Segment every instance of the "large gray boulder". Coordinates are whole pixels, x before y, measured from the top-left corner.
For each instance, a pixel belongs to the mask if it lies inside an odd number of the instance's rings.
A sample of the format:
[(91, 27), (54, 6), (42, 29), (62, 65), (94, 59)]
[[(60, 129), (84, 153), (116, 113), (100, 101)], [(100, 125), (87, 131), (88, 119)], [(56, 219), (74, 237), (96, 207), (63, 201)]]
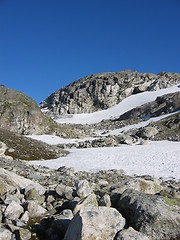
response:
[(23, 207), (14, 201), (12, 201), (7, 207), (5, 210), (4, 215), (7, 219), (12, 220), (17, 220), (24, 211)]
[(73, 188), (69, 186), (65, 185), (61, 183), (57, 185), (55, 189), (56, 193), (62, 198), (68, 199), (69, 200), (73, 200)]
[(77, 182), (76, 185), (76, 192), (77, 196), (81, 198), (82, 199), (84, 198), (90, 194), (91, 194), (92, 191), (89, 183), (87, 180), (81, 180)]
[(103, 239), (113, 240), (115, 236), (118, 231), (122, 230), (125, 224), (125, 220), (117, 210), (113, 208), (105, 207), (85, 207), (80, 210), (75, 216), (72, 220), (69, 226), (65, 236), (64, 240), (95, 240), (93, 239), (105, 240)]
[[(11, 189), (12, 187), (23, 189), (30, 185), (31, 185), (31, 188), (35, 188), (37, 192), (41, 195), (43, 195), (44, 194), (46, 190), (43, 186), (38, 183), (31, 180), (18, 175), (15, 173), (11, 171), (11, 172), (2, 168), (0, 168), (0, 174), (1, 178), (0, 177), (0, 183), (3, 183), (3, 181), (6, 183), (3, 186), (3, 191), (4, 193), (7, 192), (8, 189), (6, 188), (9, 188), (9, 184)], [(3, 179), (2, 182), (1, 180), (2, 179)]]
[(172, 210), (172, 207), (168, 206), (165, 202), (164, 198), (155, 195), (145, 194), (131, 189), (127, 189), (122, 195), (119, 200), (117, 208), (126, 219), (128, 224), (128, 225), (132, 226), (135, 230), (142, 232), (152, 237), (152, 239), (180, 239), (180, 214)]
[(0, 226), (0, 239), (3, 240), (12, 240), (12, 233), (8, 230), (4, 228), (1, 228)]
[(41, 217), (47, 213), (47, 210), (38, 204), (38, 202), (33, 200), (30, 200), (26, 202), (27, 206), (27, 211), (29, 212), (29, 216), (30, 218), (34, 218)]

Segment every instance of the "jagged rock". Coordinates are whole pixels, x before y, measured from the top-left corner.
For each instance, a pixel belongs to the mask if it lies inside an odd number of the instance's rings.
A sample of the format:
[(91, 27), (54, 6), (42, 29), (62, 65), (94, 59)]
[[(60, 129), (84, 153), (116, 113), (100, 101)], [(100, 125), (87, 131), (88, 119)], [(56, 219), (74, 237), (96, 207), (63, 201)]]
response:
[(25, 211), (23, 215), (22, 215), (20, 219), (22, 223), (27, 224), (29, 220), (29, 212), (27, 211)]
[(4, 215), (7, 219), (11, 220), (15, 220), (19, 219), (20, 216), (24, 211), (23, 207), (14, 201), (12, 201), (7, 207), (5, 210)]
[(72, 239), (76, 240), (80, 239), (84, 240), (105, 239), (114, 239), (115, 235), (119, 231), (123, 228), (125, 224), (125, 220), (117, 210), (112, 208), (104, 207), (85, 207), (80, 210), (75, 216), (72, 220), (69, 226), (65, 236), (64, 240), (68, 240)]
[[(0, 176), (0, 196), (2, 196), (6, 194), (7, 192), (11, 192), (10, 193), (14, 191), (15, 189), (15, 187), (8, 184), (7, 183), (4, 178)], [(1, 168), (0, 171), (1, 173)]]
[(118, 209), (121, 213), (126, 219), (128, 224), (138, 231), (142, 232), (153, 238), (151, 239), (178, 239), (180, 236), (180, 214), (172, 210), (172, 208), (166, 204), (163, 198), (158, 196), (146, 194), (133, 190), (129, 189), (124, 192), (121, 197), (118, 203)]
[(101, 206), (111, 207), (111, 200), (109, 195), (108, 194), (104, 194), (100, 199), (98, 203), (100, 207)]
[(149, 179), (137, 177), (136, 178), (130, 179), (126, 179), (112, 185), (111, 188), (111, 195), (113, 195), (113, 193), (117, 193), (121, 194), (127, 189), (133, 189), (144, 193), (151, 194), (155, 194), (160, 193), (161, 189), (162, 191), (161, 181), (155, 178), (151, 178)]
[(139, 137), (147, 139), (153, 138), (157, 133), (158, 135), (158, 130), (156, 128), (152, 127), (146, 127), (141, 129), (136, 133), (138, 136)]
[(89, 195), (90, 193), (91, 195), (91, 188), (89, 182), (86, 180), (81, 180), (77, 182), (76, 185), (76, 192), (77, 196), (78, 196), (82, 199)]
[(61, 197), (66, 199), (71, 200), (73, 199), (73, 193), (74, 191), (72, 187), (67, 186), (63, 184), (59, 184), (57, 185), (55, 190), (57, 194)]
[(19, 204), (23, 203), (25, 201), (24, 199), (24, 195), (19, 193), (19, 190), (17, 189), (11, 193), (8, 193), (3, 197), (4, 203), (8, 205), (9, 204), (13, 201), (17, 202)]
[(151, 240), (151, 238), (142, 233), (139, 232), (135, 230), (131, 227), (127, 228), (129, 229), (125, 229), (121, 231), (116, 235), (115, 240)]
[(16, 238), (22, 240), (30, 240), (31, 238), (31, 232), (27, 229), (20, 228), (19, 230), (15, 232), (16, 234)]
[(15, 188), (19, 187), (18, 188), (22, 189), (28, 186), (28, 185), (32, 185), (41, 195), (45, 193), (45, 188), (38, 183), (32, 181), (16, 174), (17, 173), (11, 172), (2, 168), (0, 168), (0, 174), (1, 178), (5, 179), (6, 182), (10, 185), (15, 187)]
[(106, 73), (96, 74), (82, 78), (79, 80), (72, 83), (66, 87), (59, 90), (52, 94), (45, 100), (40, 104), (42, 110), (51, 114), (55, 116), (72, 114), (81, 113), (88, 113), (93, 112), (99, 110), (106, 109), (118, 103), (128, 96), (145, 91), (152, 91), (171, 86), (180, 83), (180, 75), (173, 73), (161, 73), (157, 75), (154, 74), (133, 72), (128, 70), (124, 71), (115, 73)]
[(33, 200), (30, 200), (26, 202), (27, 206), (27, 208), (26, 206), (28, 213), (29, 211), (29, 217), (32, 218), (42, 217), (43, 215), (47, 213), (47, 210), (38, 204), (38, 202)]
[(1, 228), (0, 226), (0, 239), (5, 240), (3, 239), (8, 240), (12, 240), (12, 233), (8, 230), (4, 228)]
[(44, 202), (44, 196), (40, 195), (38, 191), (31, 185), (30, 185), (26, 187), (25, 190), (25, 199), (28, 200), (35, 200), (40, 204)]
[(74, 215), (80, 210), (85, 207), (91, 206), (98, 207), (98, 203), (96, 197), (96, 195), (95, 194), (91, 194), (85, 197), (85, 198), (78, 202), (78, 203), (75, 207), (73, 211)]

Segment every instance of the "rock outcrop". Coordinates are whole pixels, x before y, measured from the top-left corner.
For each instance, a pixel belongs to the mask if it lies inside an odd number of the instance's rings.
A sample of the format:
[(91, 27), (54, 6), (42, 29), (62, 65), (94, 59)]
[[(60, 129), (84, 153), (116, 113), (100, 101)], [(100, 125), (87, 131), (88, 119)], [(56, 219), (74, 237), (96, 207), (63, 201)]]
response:
[(47, 112), (54, 116), (64, 115), (69, 114), (84, 113), (88, 113), (93, 112), (99, 110), (106, 109), (116, 104), (117, 104), (125, 98), (131, 95), (146, 91), (152, 91), (171, 86), (180, 83), (180, 74), (163, 72), (157, 75), (153, 74), (145, 73), (140, 73), (127, 70), (128, 71), (116, 72), (118, 73), (113, 72), (90, 75), (72, 83), (66, 87), (63, 88), (50, 95), (49, 97), (40, 104), (42, 111)]
[(7, 88), (6, 87), (1, 85), (0, 88), (0, 127), (9, 130), (22, 134), (40, 134), (46, 132), (50, 130), (51, 125), (53, 125), (52, 120), (42, 114), (36, 102), (32, 99), (28, 97), (23, 93)]
[(171, 207), (166, 204), (163, 198), (153, 195), (149, 195), (130, 189), (125, 191), (122, 195), (118, 204), (118, 209), (123, 215), (126, 219), (129, 225), (133, 227), (137, 230), (143, 232), (148, 235), (155, 239), (178, 239), (180, 236), (180, 214), (174, 211), (170, 211)]

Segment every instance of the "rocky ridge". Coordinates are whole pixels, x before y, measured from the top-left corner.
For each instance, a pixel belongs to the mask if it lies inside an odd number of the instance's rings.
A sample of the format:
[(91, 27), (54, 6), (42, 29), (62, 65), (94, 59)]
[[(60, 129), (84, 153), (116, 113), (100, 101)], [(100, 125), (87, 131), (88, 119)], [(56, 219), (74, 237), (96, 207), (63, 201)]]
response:
[(180, 74), (174, 73), (163, 72), (159, 74), (141, 73), (135, 71), (125, 70), (127, 71), (117, 72), (118, 73), (113, 72), (90, 75), (72, 83), (66, 87), (63, 88), (50, 95), (49, 97), (40, 104), (41, 111), (48, 113), (52, 116), (59, 117), (57, 116), (64, 115), (82, 113), (90, 113), (99, 110), (103, 110), (113, 106), (121, 101), (125, 98), (131, 95), (146, 91), (154, 91), (162, 88), (166, 88), (173, 85), (180, 83)]

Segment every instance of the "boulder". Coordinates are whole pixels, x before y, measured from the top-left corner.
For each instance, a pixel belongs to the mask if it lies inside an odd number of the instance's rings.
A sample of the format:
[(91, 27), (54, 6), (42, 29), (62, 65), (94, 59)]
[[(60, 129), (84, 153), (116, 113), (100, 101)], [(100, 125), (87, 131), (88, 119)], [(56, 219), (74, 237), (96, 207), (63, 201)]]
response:
[(91, 207), (95, 206), (93, 207), (98, 207), (98, 203), (96, 197), (96, 195), (95, 194), (91, 194), (89, 195), (80, 201), (78, 203), (75, 207), (73, 211), (74, 215), (81, 209), (85, 207), (91, 206)]
[(65, 236), (64, 240), (71, 240), (69, 239), (77, 240), (81, 239), (82, 240), (95, 240), (93, 239), (105, 240), (103, 239), (113, 240), (115, 236), (118, 231), (122, 230), (125, 224), (125, 220), (117, 210), (113, 208), (103, 207), (85, 207), (80, 210), (75, 216), (72, 220), (69, 226)]
[[(14, 191), (16, 188), (7, 183), (5, 179), (4, 178), (0, 176), (0, 194), (1, 198), (3, 196), (8, 192), (10, 192), (10, 193)], [(1, 169), (0, 171), (1, 173)]]
[(27, 206), (27, 211), (29, 212), (29, 216), (30, 218), (43, 217), (43, 216), (47, 211), (46, 209), (39, 205), (37, 201), (31, 200), (30, 200), (26, 202)]
[(115, 238), (115, 240), (150, 240), (151, 238), (142, 233), (135, 230), (131, 227), (127, 228), (129, 229), (125, 229), (119, 232), (118, 233)]
[(28, 200), (35, 200), (39, 202), (37, 203), (41, 203), (40, 204), (44, 202), (44, 196), (41, 196), (37, 190), (31, 185), (30, 185), (26, 187), (25, 190), (25, 199)]
[(57, 185), (55, 190), (56, 192), (59, 196), (68, 200), (73, 200), (73, 194), (74, 190), (73, 188), (68, 186), (61, 183)]
[(19, 204), (14, 201), (12, 201), (7, 207), (5, 210), (4, 215), (7, 219), (11, 220), (15, 220), (19, 219), (20, 216), (24, 211), (23, 207)]
[(3, 239), (8, 240), (12, 240), (12, 233), (8, 230), (4, 228), (1, 228), (0, 226), (0, 239), (5, 240)]
[(76, 185), (76, 192), (77, 196), (81, 198), (82, 199), (89, 195), (90, 193), (91, 195), (91, 188), (89, 182), (86, 180), (81, 180), (77, 182)]
[(2, 168), (0, 168), (0, 175), (2, 179), (5, 179), (6, 183), (10, 185), (15, 187), (16, 188), (24, 189), (25, 188), (29, 185), (31, 185), (38, 191), (40, 195), (44, 194), (46, 189), (38, 183), (31, 180), (18, 175), (15, 173), (11, 171), (11, 172)]
[(150, 236), (154, 239), (180, 239), (180, 213), (173, 211), (171, 207), (166, 204), (164, 198), (159, 196), (142, 193), (131, 189), (127, 189), (122, 195), (119, 200), (117, 208), (126, 219), (129, 226), (132, 226), (136, 230), (144, 233)]
[(16, 235), (17, 239), (24, 240), (30, 240), (31, 238), (31, 232), (27, 229), (20, 228), (17, 232), (16, 230)]
[(22, 223), (27, 224), (29, 220), (29, 212), (27, 211), (26, 210), (20, 219)]
[(104, 194), (100, 199), (98, 203), (99, 203), (99, 206), (102, 206), (111, 207), (111, 200), (109, 195), (108, 194)]
[(138, 177), (134, 178), (129, 178), (122, 180), (119, 182), (112, 185), (110, 189), (111, 191), (110, 195), (111, 197), (111, 201), (114, 207), (115, 206), (116, 208), (116, 203), (119, 198), (125, 190), (130, 189), (132, 189), (149, 194), (155, 194), (160, 193), (161, 189), (162, 191), (161, 181), (155, 178), (149, 177), (144, 178), (142, 177)]
[(153, 138), (157, 133), (158, 135), (158, 130), (154, 127), (147, 127), (143, 128), (136, 133), (138, 137), (145, 138), (145, 139), (149, 139)]

